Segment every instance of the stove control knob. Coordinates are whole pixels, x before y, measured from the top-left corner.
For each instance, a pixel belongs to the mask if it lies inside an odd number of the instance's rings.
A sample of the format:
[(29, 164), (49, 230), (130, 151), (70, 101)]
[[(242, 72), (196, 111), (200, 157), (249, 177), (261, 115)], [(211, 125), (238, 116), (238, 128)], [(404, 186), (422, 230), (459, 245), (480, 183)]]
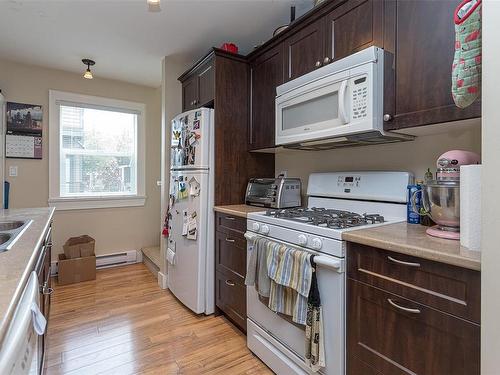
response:
[(318, 250), (322, 248), (322, 240), (318, 238), (314, 238), (312, 241), (312, 248)]
[(261, 228), (261, 233), (265, 235), (267, 235), (269, 233), (270, 229), (268, 225), (262, 225)]
[(307, 237), (303, 234), (302, 234), (298, 236), (298, 244), (302, 246), (305, 246), (307, 243)]
[(253, 231), (258, 232), (260, 228), (260, 224), (256, 222), (254, 222), (252, 226)]

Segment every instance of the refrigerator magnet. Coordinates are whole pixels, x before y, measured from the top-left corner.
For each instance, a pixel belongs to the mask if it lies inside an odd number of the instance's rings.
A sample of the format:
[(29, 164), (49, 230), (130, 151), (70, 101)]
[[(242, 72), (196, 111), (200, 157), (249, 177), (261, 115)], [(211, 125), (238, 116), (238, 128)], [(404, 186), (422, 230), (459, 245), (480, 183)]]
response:
[(197, 224), (196, 219), (192, 217), (189, 221), (188, 224), (187, 231), (188, 229), (187, 235), (187, 239), (194, 240), (198, 239), (197, 238)]
[(200, 190), (201, 186), (199, 182), (197, 181), (195, 177), (192, 177), (189, 182), (189, 192), (190, 196), (199, 196), (200, 194)]
[(179, 182), (179, 189), (178, 200), (186, 199), (188, 197), (188, 193), (187, 189), (186, 182)]
[(195, 133), (191, 133), (189, 136), (188, 141), (189, 145), (192, 146), (194, 145), (197, 140), (196, 135)]
[(195, 120), (193, 123), (193, 130), (197, 130), (200, 129), (200, 120)]
[(183, 210), (183, 214), (182, 219), (183, 223), (182, 228), (182, 236), (187, 236), (188, 234), (188, 225), (189, 221), (188, 218), (188, 214), (187, 210)]

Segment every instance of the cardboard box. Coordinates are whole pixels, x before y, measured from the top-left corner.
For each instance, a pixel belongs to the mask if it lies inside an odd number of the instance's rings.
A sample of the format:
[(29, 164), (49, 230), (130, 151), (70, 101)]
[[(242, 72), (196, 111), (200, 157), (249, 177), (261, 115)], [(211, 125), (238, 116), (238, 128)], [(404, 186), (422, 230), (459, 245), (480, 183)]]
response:
[(58, 284), (62, 285), (80, 282), (84, 281), (93, 280), (96, 278), (96, 259), (95, 255), (84, 257), (69, 259), (67, 259), (65, 254), (59, 254), (58, 269)]
[(78, 237), (73, 237), (67, 240), (63, 246), (64, 252), (66, 259), (73, 259), (77, 258), (93, 256), (95, 247), (95, 240), (91, 237), (87, 235), (83, 235)]

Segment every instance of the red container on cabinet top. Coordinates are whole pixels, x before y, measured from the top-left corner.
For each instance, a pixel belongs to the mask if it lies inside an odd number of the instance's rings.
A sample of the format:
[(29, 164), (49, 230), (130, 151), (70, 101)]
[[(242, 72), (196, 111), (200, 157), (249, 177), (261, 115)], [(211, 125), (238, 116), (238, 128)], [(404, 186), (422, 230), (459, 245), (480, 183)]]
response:
[(238, 52), (238, 47), (233, 43), (223, 43), (221, 47), (221, 49), (229, 52), (237, 54)]

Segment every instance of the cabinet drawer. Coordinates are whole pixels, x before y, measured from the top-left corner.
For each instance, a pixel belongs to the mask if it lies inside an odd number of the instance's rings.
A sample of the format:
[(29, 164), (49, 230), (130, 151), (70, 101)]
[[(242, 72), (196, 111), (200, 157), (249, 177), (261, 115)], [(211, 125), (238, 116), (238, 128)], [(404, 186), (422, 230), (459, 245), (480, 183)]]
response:
[(348, 243), (348, 277), (362, 282), (454, 315), (478, 323), (480, 322), (480, 272), (392, 252), (353, 243)]
[(346, 374), (351, 375), (384, 375), (369, 366), (358, 358), (353, 355), (351, 355), (348, 357)]
[(221, 272), (233, 278), (237, 279), (237, 281), (243, 284), (246, 274), (246, 240), (238, 236), (234, 236), (217, 231), (215, 236), (216, 242), (215, 246), (216, 254), (215, 252), (216, 267), (217, 271)]
[[(427, 375), (480, 375), (480, 326), (370, 286), (348, 279), (347, 337), (348, 368), (357, 368), (350, 362), (358, 359), (370, 367), (384, 375), (406, 375), (410, 374)], [(360, 375), (350, 371), (349, 375)]]
[(217, 212), (216, 215), (216, 230), (224, 233), (231, 234), (235, 231), (240, 233), (242, 237), (246, 230), (246, 219), (241, 217), (236, 216)]
[(239, 283), (236, 280), (226, 277), (223, 273), (216, 271), (216, 305), (237, 325), (244, 331), (246, 332), (246, 286)]

